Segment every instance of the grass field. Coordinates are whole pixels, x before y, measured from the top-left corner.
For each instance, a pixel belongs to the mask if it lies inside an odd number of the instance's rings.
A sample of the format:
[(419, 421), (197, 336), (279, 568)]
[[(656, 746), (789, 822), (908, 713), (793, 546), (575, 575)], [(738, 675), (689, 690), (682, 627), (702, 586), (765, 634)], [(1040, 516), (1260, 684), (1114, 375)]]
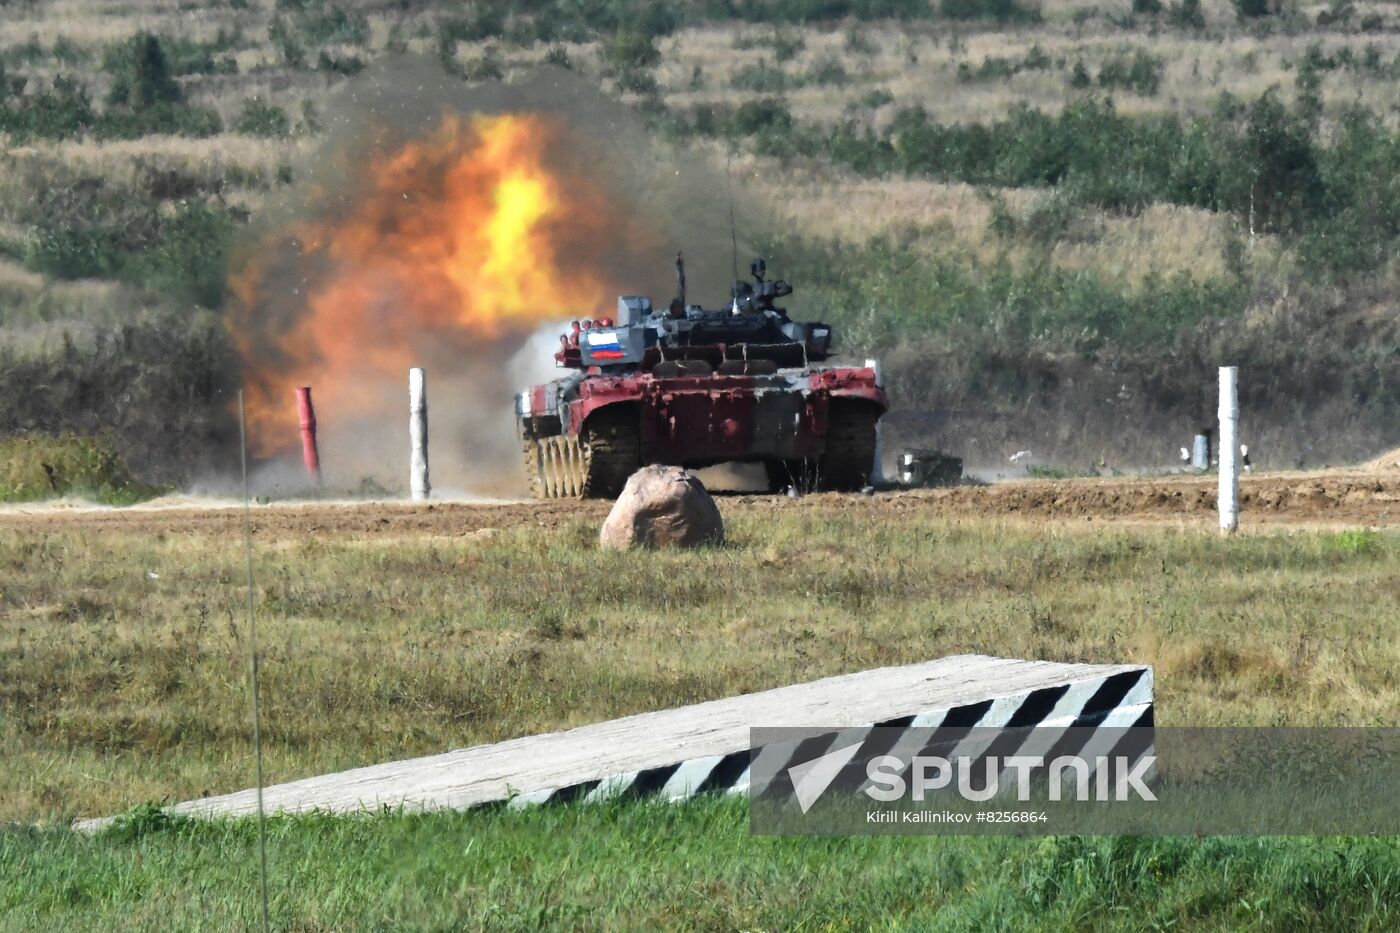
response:
[[(419, 929), (917, 930), (1218, 929), (1383, 931), (1399, 923), (1400, 845), (1393, 840), (1185, 838), (792, 838), (751, 836), (743, 801), (709, 800), (674, 805), (574, 807), (524, 813), (272, 820), (268, 840), (271, 913), (274, 928), (304, 930)], [(10, 882), (0, 890), (0, 929), (222, 929), (254, 927), (258, 920), (256, 825), (252, 821), (151, 828), (149, 819), (95, 840), (61, 831), (0, 831), (0, 859)]]
[[(1400, 705), (1400, 594), (1394, 572), (1400, 538), (1388, 531), (1272, 533), (1225, 541), (1190, 530), (1118, 529), (954, 521), (910, 512), (895, 521), (854, 506), (733, 518), (731, 547), (698, 555), (606, 553), (596, 549), (593, 523), (580, 520), (556, 530), (517, 528), (459, 538), (263, 540), (258, 547), (266, 754), (272, 782), (859, 670), (965, 652), (1059, 660), (1150, 663), (1158, 668), (1159, 723), (1171, 725), (1367, 724), (1385, 722)], [(10, 533), (0, 545), (4, 616), (0, 680), (5, 717), (0, 819), (57, 821), (114, 812), (149, 799), (181, 799), (247, 786), (250, 770), (240, 549), (237, 539), (89, 531)]]
[[(958, 520), (912, 511), (891, 522), (847, 499), (817, 508), (775, 513), (731, 510), (731, 545), (699, 554), (608, 554), (595, 548), (591, 521), (443, 537), (259, 537), (257, 549), (268, 780), (276, 781), (873, 667), (968, 651), (1052, 659), (1149, 663), (1157, 668), (1159, 724), (1385, 724), (1400, 704), (1399, 596), (1394, 573), (1400, 542), (1394, 532), (1280, 530), (1227, 539), (1185, 528)], [(689, 928), (1075, 926), (1130, 929), (1148, 925), (1388, 928), (1395, 908), (1381, 894), (1400, 872), (1400, 852), (1392, 842), (1194, 840), (780, 840), (749, 837), (741, 802), (586, 809), (550, 813), (273, 821), (271, 848), (277, 923), (292, 928), (603, 926)], [(147, 814), (110, 837), (71, 836), (67, 820), (248, 786), (251, 776), (239, 542), (220, 536), (17, 527), (1, 541), (0, 709), (4, 709), (0, 819), (38, 826), (0, 833), (0, 859), (9, 878), (0, 913), (11, 926), (240, 926), (254, 918), (252, 824), (171, 828)]]

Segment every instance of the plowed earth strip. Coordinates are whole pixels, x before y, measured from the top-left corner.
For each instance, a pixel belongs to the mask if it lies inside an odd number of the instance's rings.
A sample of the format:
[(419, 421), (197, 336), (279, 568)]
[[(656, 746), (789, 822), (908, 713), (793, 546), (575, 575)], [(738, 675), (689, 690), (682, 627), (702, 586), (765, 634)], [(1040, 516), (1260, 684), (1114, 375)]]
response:
[[(797, 498), (743, 495), (721, 497), (721, 510), (728, 515), (763, 514), (778, 510), (865, 512), (875, 519), (913, 513), (1068, 521), (1102, 520), (1159, 523), (1183, 522), (1208, 528), (1214, 517), (1217, 488), (1213, 477), (1171, 476), (1163, 477), (1013, 481), (992, 485), (881, 493), (875, 496), (824, 494)], [(323, 534), (373, 536), (463, 535), (482, 529), (532, 525), (553, 528), (580, 518), (601, 521), (611, 504), (606, 501), (565, 501), (532, 503), (436, 502), (424, 505), (395, 501), (274, 504), (254, 507), (253, 526), (258, 537), (293, 538)], [(1254, 475), (1241, 482), (1243, 527), (1266, 525), (1400, 525), (1400, 473), (1333, 472)], [(241, 529), (241, 509), (226, 507), (92, 509), (50, 508), (40, 504), (0, 512), (0, 528), (115, 530), (125, 532), (235, 534)]]

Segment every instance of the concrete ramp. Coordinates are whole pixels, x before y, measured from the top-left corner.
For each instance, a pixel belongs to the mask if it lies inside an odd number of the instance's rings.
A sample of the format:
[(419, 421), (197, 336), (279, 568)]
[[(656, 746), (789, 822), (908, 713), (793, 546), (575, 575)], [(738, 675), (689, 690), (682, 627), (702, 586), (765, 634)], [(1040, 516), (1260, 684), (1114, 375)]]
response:
[[(266, 787), (263, 800), (269, 813), (460, 809), (501, 802), (513, 807), (615, 797), (678, 799), (707, 792), (740, 792), (748, 787), (751, 727), (974, 726), (1120, 727), (1152, 723), (1153, 671), (1143, 666), (1073, 664), (961, 655), (905, 666), (882, 668), (492, 744), (370, 766)], [(172, 812), (199, 817), (255, 815), (256, 789), (174, 804)], [(77, 822), (77, 829), (99, 829), (107, 818)]]

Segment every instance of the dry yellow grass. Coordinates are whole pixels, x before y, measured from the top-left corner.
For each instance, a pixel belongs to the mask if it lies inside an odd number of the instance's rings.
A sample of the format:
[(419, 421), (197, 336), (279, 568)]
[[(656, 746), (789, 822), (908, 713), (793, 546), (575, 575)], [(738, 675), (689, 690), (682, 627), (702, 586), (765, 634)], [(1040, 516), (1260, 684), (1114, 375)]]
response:
[[(817, 233), (854, 245), (891, 232), (913, 231), (929, 252), (954, 252), (985, 265), (1006, 257), (1016, 266), (1047, 259), (1056, 267), (1089, 271), (1136, 288), (1150, 276), (1169, 277), (1183, 273), (1201, 282), (1226, 274), (1226, 239), (1238, 222), (1228, 216), (1176, 205), (1156, 204), (1131, 217), (1087, 210), (1074, 224), (1073, 234), (1046, 247), (997, 237), (989, 228), (994, 205), (987, 192), (970, 185), (900, 177), (868, 178), (813, 162), (782, 170), (773, 160), (749, 155), (733, 159), (736, 183), (768, 204), (780, 228)], [(1247, 262), (1258, 271), (1284, 271), (1282, 250), (1274, 237), (1259, 237), (1245, 249)], [(1003, 189), (994, 192), (1013, 214), (1024, 214), (1046, 195), (1043, 191)]]

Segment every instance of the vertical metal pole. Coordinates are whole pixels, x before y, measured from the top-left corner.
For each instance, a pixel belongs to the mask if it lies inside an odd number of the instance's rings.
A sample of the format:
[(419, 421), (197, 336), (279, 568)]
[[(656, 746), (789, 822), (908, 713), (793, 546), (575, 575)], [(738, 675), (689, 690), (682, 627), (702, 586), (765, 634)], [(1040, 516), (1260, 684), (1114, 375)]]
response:
[(302, 442), (304, 466), (313, 485), (320, 486), (321, 478), (317, 440), (317, 425), (311, 395), (311, 387), (303, 386), (296, 389), (298, 413)]
[(411, 445), (410, 468), (410, 487), (412, 501), (426, 501), (430, 496), (426, 383), (425, 369), (412, 367), (409, 372), (410, 408), (410, 439)]
[[(876, 421), (876, 438), (872, 468), (870, 473), (869, 482), (873, 485), (878, 485), (882, 483), (884, 478), (883, 471), (883, 459), (882, 430), (881, 423)], [(876, 359), (866, 359), (865, 367), (873, 369), (876, 386), (883, 388), (883, 382), (880, 361)]]
[(257, 797), (257, 814), (259, 857), (259, 876), (261, 900), (261, 929), (266, 933), (270, 929), (267, 872), (266, 827), (263, 790), (264, 780), (260, 730), (259, 669), (254, 593), (253, 560), (251, 538), (250, 497), (247, 462), (246, 421), (244, 395), (241, 388), (238, 393), (238, 405), (240, 440), (240, 451), (243, 486), (243, 523), (246, 581), (247, 585), (246, 606), (249, 652), (249, 668)]
[(1238, 367), (1230, 366), (1219, 368), (1219, 486), (1218, 497), (1220, 530), (1225, 533), (1232, 533), (1237, 529), (1239, 518), (1239, 468), (1238, 418), (1239, 414), (1237, 386)]

